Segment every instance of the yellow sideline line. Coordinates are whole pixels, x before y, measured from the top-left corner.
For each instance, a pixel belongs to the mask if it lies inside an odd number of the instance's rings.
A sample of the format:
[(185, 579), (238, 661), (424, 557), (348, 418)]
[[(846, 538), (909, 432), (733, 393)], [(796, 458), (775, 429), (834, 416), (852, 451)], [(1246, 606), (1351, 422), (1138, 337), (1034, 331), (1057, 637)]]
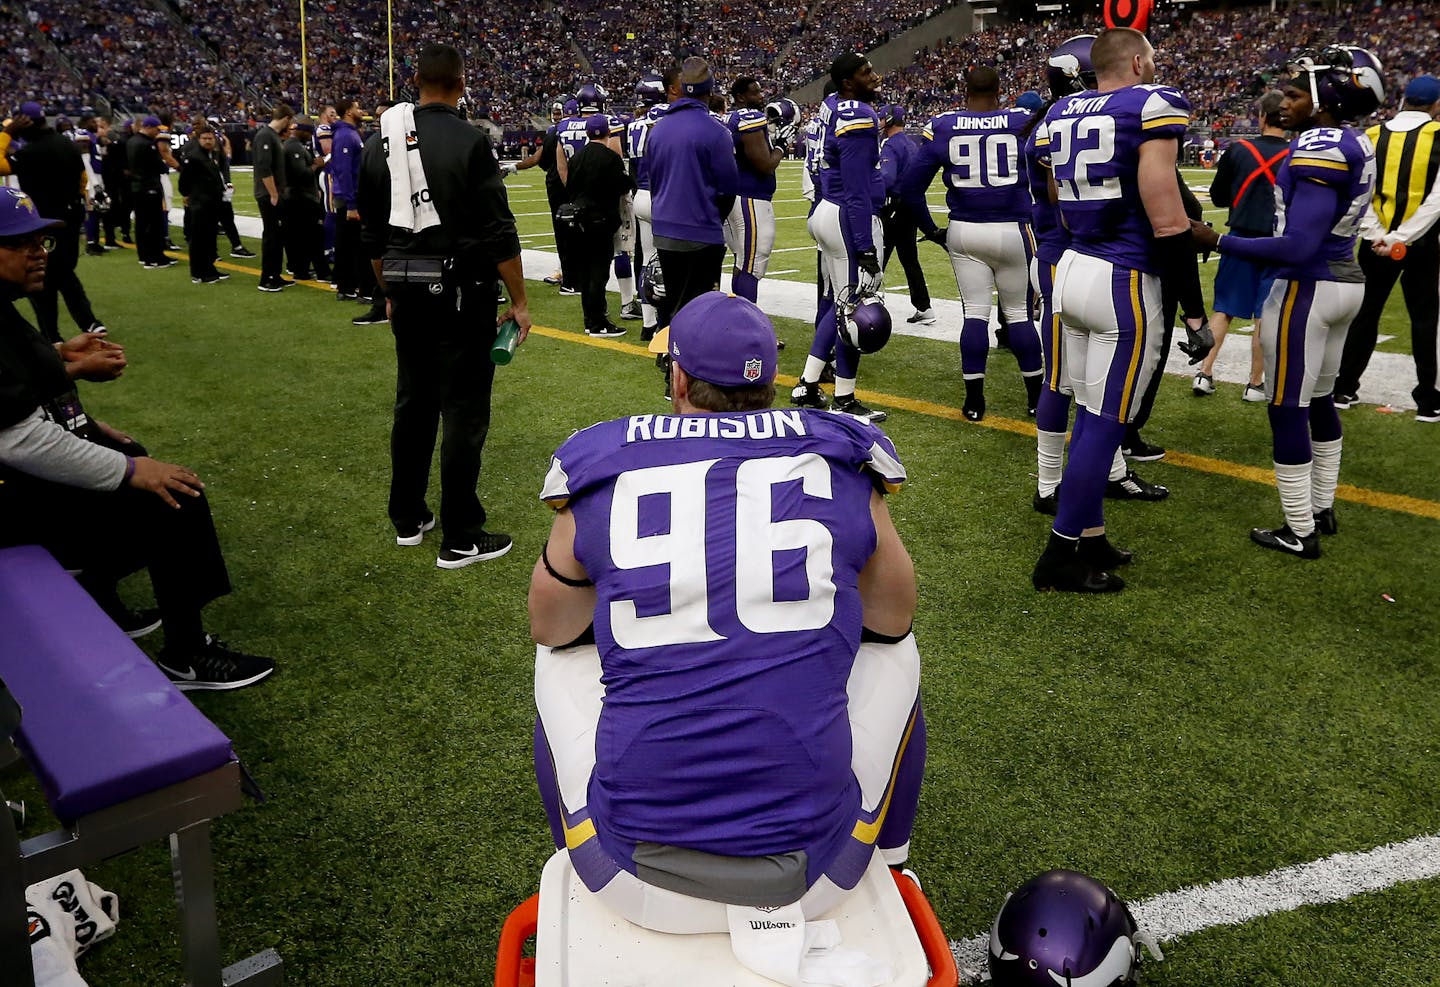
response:
[[(871, 404), (1034, 438), (1036, 430), (1032, 423), (992, 415), (977, 423), (967, 421), (959, 409), (938, 403), (875, 391), (856, 389), (857, 398)], [(1336, 499), (1440, 521), (1440, 502), (1342, 484), (1336, 489)], [(1167, 450), (1165, 462), (1173, 466), (1273, 487), (1276, 483), (1271, 470), (1176, 451)], [(610, 339), (595, 338), (539, 324), (532, 326), (531, 332), (547, 338), (653, 359), (647, 347)], [(217, 268), (258, 276), (256, 268), (216, 261)], [(328, 283), (307, 280), (296, 283), (318, 290), (334, 291)], [(776, 377), (777, 386), (792, 387), (798, 383), (797, 378), (781, 374)], [(179, 260), (188, 260), (188, 255), (176, 251), (169, 254)]]

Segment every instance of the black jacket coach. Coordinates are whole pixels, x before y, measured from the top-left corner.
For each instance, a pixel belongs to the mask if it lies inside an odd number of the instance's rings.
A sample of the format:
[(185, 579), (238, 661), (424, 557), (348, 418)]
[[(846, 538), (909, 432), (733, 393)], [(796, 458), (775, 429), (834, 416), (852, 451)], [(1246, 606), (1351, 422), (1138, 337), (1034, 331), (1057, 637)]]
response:
[(225, 181), (214, 153), (206, 152), (197, 141), (190, 141), (179, 157), (180, 168), (178, 182), (178, 191), (187, 201), (187, 208), (205, 207), (218, 210), (225, 191)]
[(131, 186), (135, 190), (158, 190), (162, 187), (161, 178), (166, 172), (167, 168), (157, 148), (155, 139), (142, 133), (135, 133), (129, 139), (125, 147)]
[(81, 154), (75, 144), (49, 126), (35, 126), (25, 132), (25, 144), (13, 157), (13, 169), (22, 190), (32, 199), (40, 215), (75, 222), (83, 217), (82, 181), (84, 176), (84, 165)]

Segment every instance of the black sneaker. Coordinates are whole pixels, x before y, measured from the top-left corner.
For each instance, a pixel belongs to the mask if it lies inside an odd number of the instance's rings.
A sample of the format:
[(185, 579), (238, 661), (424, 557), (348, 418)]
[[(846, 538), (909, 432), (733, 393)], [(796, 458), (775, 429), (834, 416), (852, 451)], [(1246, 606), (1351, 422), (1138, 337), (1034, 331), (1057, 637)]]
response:
[(244, 246), (240, 245), (232, 248), (229, 253), (230, 258), (255, 258), (257, 255)]
[(85, 332), (93, 335), (104, 336), (108, 334), (108, 328), (101, 322), (95, 319), (85, 330)]
[(640, 340), (643, 343), (649, 343), (658, 331), (658, 326), (642, 326)]
[(1314, 517), (1317, 531), (1324, 535), (1330, 536), (1338, 533), (1338, 524), (1334, 508), (1333, 506), (1314, 513)]
[(283, 290), (284, 286), (278, 282), (273, 280), (261, 280), (257, 286), (258, 290), (266, 292), (279, 292)]
[(1265, 548), (1283, 552), (1307, 559), (1315, 559), (1321, 556), (1318, 531), (1304, 536), (1296, 535), (1287, 524), (1275, 529), (1252, 529), (1250, 533), (1251, 540)]
[(1166, 499), (1170, 492), (1167, 487), (1145, 481), (1132, 471), (1128, 471), (1120, 480), (1108, 480), (1104, 497), (1113, 499), (1147, 501), (1152, 502)]
[(620, 310), (620, 318), (628, 320), (638, 320), (643, 318), (643, 314), (641, 308), (641, 304), (638, 299), (633, 299), (630, 303), (622, 306)]
[(1147, 443), (1137, 434), (1132, 441), (1127, 440), (1122, 447), (1122, 452), (1126, 459), (1135, 462), (1150, 462), (1164, 459), (1166, 449)]
[(217, 271), (214, 277), (218, 280), (222, 281), (229, 280), (231, 276), (229, 274), (222, 271)]
[(192, 277), (191, 282), (198, 285), (205, 284), (214, 284), (219, 283), (222, 279), (218, 276), (211, 276), (209, 277)]
[(510, 535), (499, 533), (482, 533), (473, 544), (456, 548), (443, 547), (437, 557), (437, 567), (448, 569), (459, 569), (477, 562), (496, 558), (507, 554), (513, 546), (513, 540)]
[(625, 335), (627, 330), (612, 323), (607, 323), (600, 326), (591, 328), (586, 328), (585, 332), (587, 336), (608, 338)]
[(1354, 392), (1345, 392), (1335, 391), (1332, 396), (1334, 405), (1337, 409), (1348, 409), (1358, 403), (1358, 393)]
[(435, 519), (432, 514), (423, 524), (412, 528), (401, 530), (397, 528), (396, 541), (397, 546), (407, 547), (420, 545), (423, 540), (423, 535), (435, 527)]
[(287, 288), (294, 285), (296, 281), (282, 277), (280, 277), (275, 279), (273, 283), (282, 289)]
[(1078, 545), (1078, 558), (1098, 570), (1108, 570), (1129, 564), (1133, 559), (1133, 552), (1111, 545), (1104, 533), (1092, 536), (1081, 536)]
[(581, 294), (580, 290), (577, 288), (562, 285), (559, 290), (558, 294), (568, 296), (577, 296)]
[(1415, 417), (1415, 421), (1422, 423), (1435, 423), (1440, 422), (1440, 406), (1435, 407), (1418, 407)]
[(173, 653), (167, 648), (154, 660), (180, 691), (205, 690), (232, 690), (255, 684), (272, 674), (276, 663), (270, 658), (245, 654), (226, 647), (222, 642), (210, 635), (206, 635), (205, 644), (197, 651), (182, 655)]
[(159, 261), (149, 262), (144, 265), (145, 268), (150, 270), (170, 268), (177, 265), (179, 262), (172, 258), (166, 257)]
[(830, 410), (837, 413), (848, 415), (857, 419), (875, 424), (885, 421), (888, 417), (888, 413), (880, 410), (872, 410), (852, 395), (837, 397), (832, 401)]
[(805, 408), (824, 409), (829, 406), (829, 399), (818, 383), (807, 382), (802, 380), (792, 391), (791, 398), (792, 405)]
[(1057, 557), (1047, 552), (1040, 557), (1032, 573), (1032, 584), (1037, 591), (1044, 592), (1107, 593), (1121, 591), (1126, 583), (1118, 576), (1098, 569), (1076, 555)]
[(101, 245), (97, 243), (91, 243), (86, 245), (85, 251), (86, 255), (93, 256), (102, 256), (106, 253), (106, 249)]
[(352, 325), (360, 326), (387, 323), (389, 320), (383, 307), (373, 307), (365, 313), (351, 320)]
[(117, 612), (107, 612), (107, 614), (126, 635), (132, 639), (137, 639), (147, 635), (160, 628), (162, 624), (160, 612), (157, 608), (127, 609)]
[(352, 302), (360, 299), (360, 294), (353, 292), (337, 292), (336, 297), (338, 301), (345, 302)]
[(1051, 516), (1056, 516), (1058, 509), (1058, 490), (1048, 495), (1042, 495), (1038, 491), (1033, 495), (1032, 506), (1037, 512)]
[(167, 239), (166, 242), (165, 249), (173, 251), (177, 251), (182, 248), (172, 240)]

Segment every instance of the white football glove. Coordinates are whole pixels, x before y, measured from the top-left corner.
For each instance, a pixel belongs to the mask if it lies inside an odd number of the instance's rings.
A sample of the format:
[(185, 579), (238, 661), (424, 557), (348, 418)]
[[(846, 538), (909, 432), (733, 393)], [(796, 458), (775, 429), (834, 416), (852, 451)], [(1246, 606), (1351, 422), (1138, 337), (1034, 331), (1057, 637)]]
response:
[(515, 163), (511, 162), (505, 162), (500, 165), (500, 170), (502, 175), (507, 177), (516, 174), (518, 170)]
[(857, 292), (862, 295), (877, 293), (882, 285), (883, 273), (879, 265), (876, 251), (872, 249), (867, 251), (860, 252), (857, 256)]

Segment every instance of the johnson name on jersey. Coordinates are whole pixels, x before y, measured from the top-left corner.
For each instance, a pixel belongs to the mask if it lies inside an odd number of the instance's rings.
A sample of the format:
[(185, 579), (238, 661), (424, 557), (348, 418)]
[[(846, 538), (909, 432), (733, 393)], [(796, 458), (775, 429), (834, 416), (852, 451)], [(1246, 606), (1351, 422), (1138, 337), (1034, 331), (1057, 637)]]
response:
[(1030, 222), (1031, 203), (1021, 151), (1022, 133), (1032, 118), (1029, 113), (1015, 108), (982, 112), (957, 111), (935, 115), (921, 132), (919, 150), (910, 167), (918, 170), (927, 185), (937, 170), (942, 172), (950, 218), (974, 222)]

